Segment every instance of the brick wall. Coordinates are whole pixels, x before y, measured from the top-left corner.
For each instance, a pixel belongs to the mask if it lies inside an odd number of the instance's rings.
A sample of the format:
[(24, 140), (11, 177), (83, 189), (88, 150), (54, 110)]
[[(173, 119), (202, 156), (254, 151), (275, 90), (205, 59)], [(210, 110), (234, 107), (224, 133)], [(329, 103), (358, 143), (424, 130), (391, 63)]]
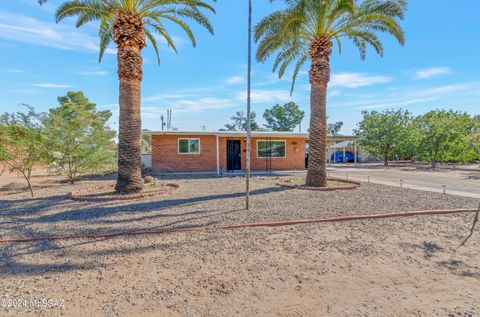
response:
[[(272, 140), (286, 140), (286, 158), (257, 158), (257, 140), (267, 140), (264, 138), (252, 138), (251, 159), (251, 170), (259, 170), (257, 171), (266, 170), (269, 166), (273, 170), (297, 170), (305, 168), (305, 140), (300, 138), (272, 138)], [(221, 171), (226, 171), (227, 163), (226, 146), (227, 140), (241, 140), (241, 160), (242, 170), (245, 170), (246, 158), (246, 138), (233, 138), (219, 137), (220, 161), (220, 167)]]
[[(216, 136), (194, 135), (152, 135), (152, 157), (153, 171), (166, 173), (173, 172), (216, 172)], [(272, 138), (272, 140), (286, 140), (286, 158), (257, 158), (256, 147), (257, 149), (257, 140), (267, 140), (264, 138), (252, 138), (251, 170), (265, 170), (270, 167), (273, 170), (297, 170), (305, 168), (305, 140), (301, 138)], [(227, 140), (241, 140), (241, 160), (242, 170), (245, 170), (246, 156), (246, 138), (235, 138), (219, 137), (219, 153), (220, 171), (224, 173), (227, 169)], [(178, 138), (200, 138), (200, 154), (178, 154)]]
[[(216, 136), (183, 135), (179, 136), (173, 135), (152, 135), (152, 168), (154, 172), (161, 172), (165, 173), (178, 172), (216, 172)], [(178, 154), (178, 138), (200, 138), (200, 154)]]

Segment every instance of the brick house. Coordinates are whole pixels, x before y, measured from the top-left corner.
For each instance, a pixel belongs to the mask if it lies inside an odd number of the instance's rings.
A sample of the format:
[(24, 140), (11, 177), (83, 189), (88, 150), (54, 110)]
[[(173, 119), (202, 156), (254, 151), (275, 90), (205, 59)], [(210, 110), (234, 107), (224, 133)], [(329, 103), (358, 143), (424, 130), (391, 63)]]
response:
[[(197, 132), (161, 131), (157, 132), (145, 132), (151, 135), (151, 166), (154, 173), (207, 172), (220, 174), (230, 172), (245, 170), (246, 154), (246, 133), (241, 131)], [(251, 171), (292, 170), (305, 170), (306, 146), (308, 139), (308, 133), (280, 132), (252, 132)]]

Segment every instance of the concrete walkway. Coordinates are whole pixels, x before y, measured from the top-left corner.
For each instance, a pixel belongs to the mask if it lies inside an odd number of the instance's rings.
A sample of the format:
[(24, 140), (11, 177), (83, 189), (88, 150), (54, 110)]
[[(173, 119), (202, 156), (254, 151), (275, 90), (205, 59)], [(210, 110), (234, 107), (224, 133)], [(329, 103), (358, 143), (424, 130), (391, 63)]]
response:
[(330, 176), (364, 182), (368, 182), (390, 186), (400, 187), (425, 191), (475, 198), (480, 199), (480, 171), (465, 171), (443, 170), (438, 171), (424, 170), (417, 170), (413, 168), (402, 168), (398, 167), (392, 168), (353, 168), (331, 167), (328, 170)]

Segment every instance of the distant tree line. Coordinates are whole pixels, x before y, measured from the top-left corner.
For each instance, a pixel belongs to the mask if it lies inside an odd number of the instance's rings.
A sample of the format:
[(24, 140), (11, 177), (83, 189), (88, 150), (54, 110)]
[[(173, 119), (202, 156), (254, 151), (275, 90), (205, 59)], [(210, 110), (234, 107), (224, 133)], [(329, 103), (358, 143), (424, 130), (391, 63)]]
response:
[[(256, 112), (251, 112), (250, 118), (252, 131), (281, 131), (290, 132), (300, 125), (305, 116), (305, 112), (301, 110), (297, 104), (293, 102), (289, 102), (283, 105), (278, 104), (264, 111), (263, 117), (266, 122), (262, 128), (256, 121)], [(246, 131), (247, 127), (247, 118), (243, 111), (238, 111), (230, 118), (232, 123), (225, 124), (224, 128), (220, 129), (220, 131)], [(341, 122), (328, 123), (327, 128), (329, 135), (338, 135), (344, 123), (340, 121)]]
[(16, 171), (24, 176), (33, 197), (33, 189), (30, 181), (33, 167), (44, 164), (65, 175), (72, 185), (80, 174), (114, 162), (116, 146), (114, 140), (116, 132), (108, 127), (107, 122), (112, 115), (110, 111), (98, 111), (95, 104), (90, 102), (82, 92), (68, 92), (66, 96), (58, 98), (59, 105), (45, 113), (37, 113), (32, 106), (26, 105), (26, 112), (6, 113), (0, 116), (0, 162), (11, 171)]
[(385, 165), (388, 165), (388, 161), (394, 159), (411, 159), (429, 162), (434, 169), (439, 162), (465, 163), (480, 160), (480, 116), (471, 116), (464, 112), (437, 109), (415, 117), (410, 112), (402, 110), (387, 110), (382, 112), (374, 111), (362, 111), (363, 118), (355, 132), (358, 136), (362, 137), (361, 144), (367, 151), (383, 160)]

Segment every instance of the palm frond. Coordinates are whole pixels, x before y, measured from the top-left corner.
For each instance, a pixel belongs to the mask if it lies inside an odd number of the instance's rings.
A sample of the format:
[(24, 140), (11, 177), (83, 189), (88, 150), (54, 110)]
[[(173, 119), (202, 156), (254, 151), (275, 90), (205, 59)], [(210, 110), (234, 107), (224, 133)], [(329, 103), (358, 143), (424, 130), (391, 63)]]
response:
[(145, 35), (147, 39), (152, 45), (157, 56), (158, 62), (160, 62), (158, 42), (157, 35), (165, 40), (166, 44), (176, 52), (177, 50), (172, 37), (164, 26), (163, 21), (168, 21), (172, 22), (178, 26), (184, 31), (194, 46), (196, 46), (196, 42), (194, 34), (186, 20), (191, 20), (203, 27), (210, 33), (214, 33), (213, 27), (207, 17), (202, 10), (209, 12), (215, 13), (215, 8), (206, 1), (198, 0), (71, 0), (63, 3), (56, 12), (55, 16), (57, 23), (67, 18), (77, 16), (76, 26), (80, 27), (90, 22), (99, 21), (99, 36), (100, 40), (99, 53), (99, 60), (100, 62), (109, 45), (114, 41), (113, 33), (113, 27), (115, 23), (115, 18), (120, 14), (127, 14), (135, 16), (143, 20), (145, 28)]
[(350, 39), (359, 50), (362, 59), (366, 58), (367, 46), (371, 46), (381, 57), (384, 52), (383, 46), (377, 34), (386, 33), (392, 35), (402, 46), (405, 40), (403, 31), (398, 21), (404, 19), (407, 6), (407, 0), (284, 0), (286, 8), (272, 13), (261, 20), (255, 28), (255, 40), (258, 44), (256, 55), (257, 61), (264, 62), (271, 56), (276, 54), (273, 71), (278, 73), (280, 77), (285, 73), (288, 66), (295, 63), (292, 88), (297, 76), (300, 72), (301, 68), (309, 58), (309, 54), (294, 48), (291, 43), (300, 43), (307, 48), (314, 40), (327, 39), (334, 43), (341, 53), (342, 38)]

